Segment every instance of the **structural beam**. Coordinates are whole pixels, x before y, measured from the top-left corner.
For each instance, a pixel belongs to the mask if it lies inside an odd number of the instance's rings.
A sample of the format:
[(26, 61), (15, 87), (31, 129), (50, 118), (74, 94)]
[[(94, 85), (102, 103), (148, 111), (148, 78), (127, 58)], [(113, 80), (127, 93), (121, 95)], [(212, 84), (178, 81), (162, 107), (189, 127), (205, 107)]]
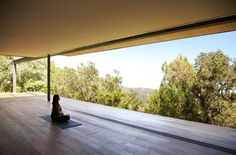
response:
[(32, 58), (30, 57), (22, 57), (24, 58), (17, 59), (13, 61), (15, 64), (18, 64), (30, 61), (40, 59), (43, 57)]
[(13, 93), (16, 93), (16, 64), (17, 63), (13, 62), (13, 70), (12, 68), (13, 76)]
[(47, 58), (47, 99), (49, 103), (50, 101), (50, 71), (51, 73), (50, 66), (50, 55), (48, 55)]
[[(190, 23), (178, 26), (168, 28), (146, 33), (131, 36), (127, 36), (127, 37), (110, 40), (103, 42), (98, 43), (80, 47), (67, 50), (54, 54), (55, 55), (64, 55), (71, 56), (102, 51), (122, 48), (125, 47), (129, 47), (138, 45), (142, 45), (150, 43), (154, 43), (164, 41), (179, 39), (191, 37), (211, 34), (223, 32), (227, 32), (235, 30), (236, 26), (236, 14), (234, 15), (228, 16), (215, 19), (210, 19), (205, 21), (201, 21), (194, 23)], [(224, 25), (225, 29), (221, 28), (217, 28), (217, 25)], [(206, 29), (210, 27), (212, 28), (212, 32), (208, 29)], [(198, 30), (198, 32), (194, 31)], [(173, 34), (173, 36), (170, 35)], [(185, 32), (187, 33), (182, 33)]]

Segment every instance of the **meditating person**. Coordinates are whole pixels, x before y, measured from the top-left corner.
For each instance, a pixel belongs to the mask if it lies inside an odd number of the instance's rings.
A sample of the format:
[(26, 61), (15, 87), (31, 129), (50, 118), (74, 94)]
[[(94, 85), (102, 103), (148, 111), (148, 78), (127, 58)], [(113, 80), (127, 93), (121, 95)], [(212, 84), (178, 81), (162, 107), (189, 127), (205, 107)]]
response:
[(53, 105), (52, 109), (51, 116), (52, 121), (59, 122), (65, 122), (69, 120), (70, 119), (70, 115), (69, 114), (65, 115), (64, 114), (62, 111), (61, 107), (59, 103), (60, 98), (58, 94), (56, 94), (53, 96), (53, 100), (52, 105)]

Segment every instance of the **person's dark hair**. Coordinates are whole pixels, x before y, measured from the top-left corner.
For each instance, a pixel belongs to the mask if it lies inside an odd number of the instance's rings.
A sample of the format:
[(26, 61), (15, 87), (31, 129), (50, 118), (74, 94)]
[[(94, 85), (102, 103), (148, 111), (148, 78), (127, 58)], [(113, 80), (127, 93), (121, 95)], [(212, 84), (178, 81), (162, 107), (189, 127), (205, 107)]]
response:
[(53, 96), (53, 100), (52, 104), (58, 103), (58, 102), (60, 98), (58, 94), (56, 94)]

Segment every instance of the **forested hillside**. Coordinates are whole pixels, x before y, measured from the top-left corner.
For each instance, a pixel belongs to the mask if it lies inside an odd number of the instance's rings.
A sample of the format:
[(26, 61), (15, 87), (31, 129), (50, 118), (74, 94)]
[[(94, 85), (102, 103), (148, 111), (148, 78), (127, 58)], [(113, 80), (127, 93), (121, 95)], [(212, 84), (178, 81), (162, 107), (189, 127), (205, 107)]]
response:
[[(51, 66), (51, 94), (58, 93), (62, 96), (90, 102), (116, 107), (166, 116), (217, 125), (223, 126), (236, 127), (236, 109), (232, 105), (235, 100), (236, 92), (236, 59), (227, 57), (222, 51), (216, 51), (214, 52), (202, 53), (195, 59), (195, 63), (191, 64), (185, 56), (179, 56), (169, 63), (163, 63), (162, 68), (164, 76), (159, 90), (128, 89), (123, 87), (122, 82), (122, 78), (117, 70), (112, 74), (108, 74), (104, 77), (99, 76), (99, 71), (94, 63), (90, 62), (86, 64), (80, 64), (77, 69), (69, 68), (68, 67), (62, 68), (57, 67), (52, 61)], [(38, 60), (17, 65), (17, 92), (35, 91), (46, 92), (46, 60)], [(0, 56), (0, 92), (12, 92), (12, 57), (6, 57)]]
[(140, 87), (136, 88), (132, 88), (124, 87), (125, 90), (130, 91), (134, 91), (137, 95), (138, 99), (142, 101), (143, 102), (147, 102), (149, 98), (149, 97), (154, 90), (155, 89), (146, 88), (142, 88)]

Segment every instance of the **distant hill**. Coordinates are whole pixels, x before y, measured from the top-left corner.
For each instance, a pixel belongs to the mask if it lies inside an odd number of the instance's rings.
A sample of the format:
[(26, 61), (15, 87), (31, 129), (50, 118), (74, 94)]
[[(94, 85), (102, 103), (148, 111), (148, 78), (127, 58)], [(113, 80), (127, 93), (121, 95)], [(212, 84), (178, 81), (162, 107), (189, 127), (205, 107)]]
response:
[(128, 91), (129, 90), (131, 90), (137, 93), (138, 99), (144, 102), (146, 102), (154, 89), (146, 88), (130, 88), (124, 87), (124, 89)]

